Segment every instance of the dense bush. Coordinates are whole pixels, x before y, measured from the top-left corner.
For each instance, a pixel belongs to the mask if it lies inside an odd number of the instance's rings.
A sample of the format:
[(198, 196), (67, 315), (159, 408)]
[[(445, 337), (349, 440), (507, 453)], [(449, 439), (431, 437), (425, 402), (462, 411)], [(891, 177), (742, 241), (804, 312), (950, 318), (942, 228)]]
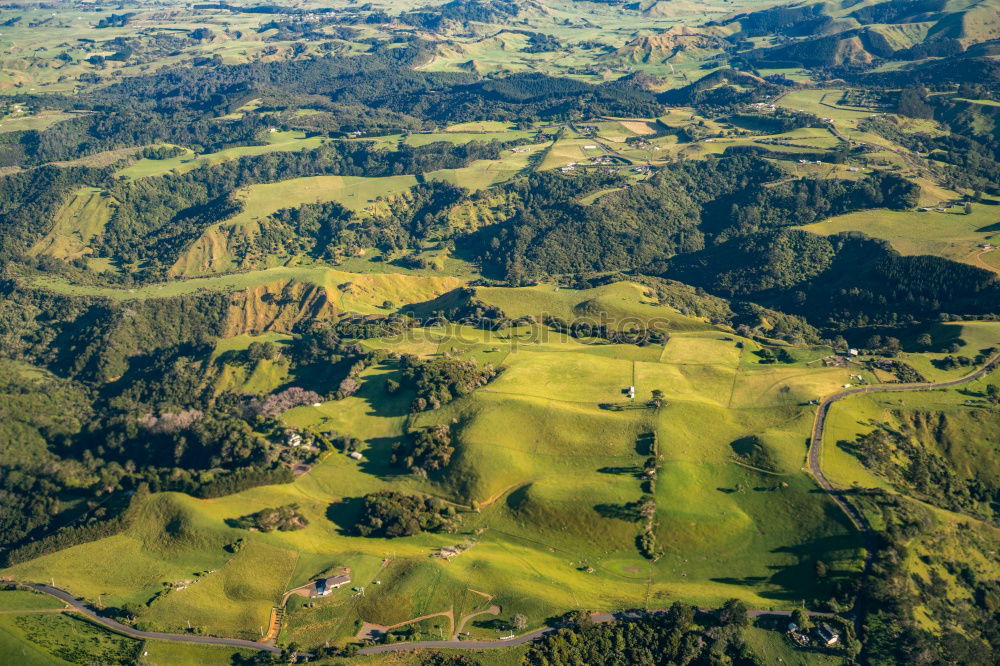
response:
[(416, 395), (410, 410), (416, 412), (435, 409), (488, 383), (501, 371), (488, 362), (481, 366), (471, 360), (467, 361), (448, 357), (423, 360), (411, 355), (405, 355), (400, 359), (403, 370), (402, 380), (404, 384), (415, 391)]
[(410, 536), (423, 532), (451, 531), (456, 527), (458, 519), (453, 508), (437, 498), (429, 498), (407, 495), (393, 491), (383, 491), (363, 496), (360, 514), (355, 525), (356, 532), (361, 536), (392, 537)]
[(307, 518), (299, 512), (298, 504), (289, 504), (274, 508), (267, 508), (232, 521), (233, 526), (245, 529), (255, 529), (263, 532), (280, 531), (294, 531), (302, 529), (307, 526), (309, 522)]

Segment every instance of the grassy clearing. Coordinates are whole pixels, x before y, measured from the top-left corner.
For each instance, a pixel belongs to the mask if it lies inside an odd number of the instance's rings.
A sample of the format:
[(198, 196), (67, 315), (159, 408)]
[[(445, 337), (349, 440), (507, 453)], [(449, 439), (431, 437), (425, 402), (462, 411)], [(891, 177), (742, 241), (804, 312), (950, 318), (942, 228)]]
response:
[(453, 124), (445, 128), (444, 132), (450, 132), (467, 133), (471, 132), (480, 133), (487, 133), (504, 132), (515, 129), (514, 126), (509, 123), (498, 121), (476, 121), (474, 122), (469, 122)]
[(534, 287), (508, 288), (481, 287), (476, 290), (477, 297), (487, 303), (500, 308), (508, 317), (515, 318), (530, 315), (540, 319), (546, 315), (567, 320), (586, 319), (594, 323), (605, 323), (611, 326), (623, 325), (627, 327), (637, 321), (650, 325), (661, 325), (671, 330), (683, 331), (706, 330), (713, 328), (707, 322), (682, 315), (671, 308), (656, 304), (648, 293), (648, 289), (634, 283), (621, 282), (584, 290), (569, 289), (543, 283)]
[[(927, 327), (918, 332), (926, 332), (932, 336), (932, 349), (939, 350), (947, 348), (952, 344), (956, 344), (960, 347), (958, 354), (972, 358), (992, 347), (1000, 347), (1000, 322), (950, 322)], [(946, 369), (939, 366), (939, 362), (950, 353), (945, 351), (911, 351), (900, 353), (900, 359), (911, 365), (930, 381), (940, 381), (959, 378), (969, 373), (971, 369), (967, 367), (961, 367)], [(917, 331), (912, 331), (905, 339), (908, 349), (920, 349), (916, 342)]]
[(304, 132), (275, 132), (265, 134), (266, 144), (257, 146), (242, 146), (211, 153), (198, 155), (187, 149), (181, 154), (175, 157), (161, 160), (144, 158), (118, 171), (117, 175), (132, 179), (160, 176), (173, 172), (184, 173), (205, 166), (216, 164), (249, 156), (254, 156), (272, 152), (295, 152), (314, 149), (328, 140), (317, 136), (307, 138)]
[(29, 666), (46, 666), (62, 664), (100, 664), (108, 666), (135, 664), (141, 647), (141, 642), (113, 633), (72, 614), (60, 613), (37, 613), (0, 615), (0, 652), (6, 663)]
[(267, 623), (270, 609), (288, 586), (298, 554), (253, 539), (242, 550), (216, 569), (198, 579), (186, 589), (176, 589), (153, 603), (143, 618), (148, 625), (175, 628), (187, 622), (203, 628), (210, 634), (232, 635), (253, 640), (260, 638), (260, 626)]
[[(527, 130), (469, 131), (457, 131), (454, 125), (443, 132), (410, 134), (405, 140), (406, 144), (412, 146), (420, 146), (442, 141), (457, 144), (463, 144), (475, 141), (487, 142), (492, 141), (498, 141), (503, 142), (533, 137), (535, 133)], [(465, 125), (479, 125), (483, 123), (466, 123)]]
[(13, 115), (0, 119), (0, 133), (36, 130), (43, 130), (61, 121), (69, 119), (74, 117), (79, 114), (68, 113), (61, 111), (49, 110), (45, 110), (33, 115)]
[(6, 611), (23, 610), (56, 609), (65, 607), (63, 603), (51, 596), (27, 590), (5, 590), (0, 592), (0, 610)]
[(480, 190), (510, 179), (529, 168), (533, 156), (545, 149), (548, 144), (536, 144), (519, 147), (520, 152), (506, 151), (499, 160), (477, 160), (466, 167), (455, 169), (445, 169), (429, 172), (423, 175), (428, 179), (444, 180), (458, 186), (475, 191)]
[(973, 204), (972, 213), (966, 216), (962, 207), (951, 207), (942, 212), (870, 210), (838, 216), (801, 228), (814, 233), (826, 235), (848, 231), (861, 231), (869, 235), (889, 241), (897, 251), (905, 255), (933, 255), (997, 271), (997, 266), (983, 262), (978, 245), (985, 243), (997, 244), (1000, 239), (1000, 202), (989, 199), (989, 203)]
[(137, 663), (141, 666), (229, 666), (234, 662), (237, 655), (245, 660), (259, 653), (255, 651), (223, 647), (176, 643), (170, 643), (159, 641), (145, 641), (143, 648), (143, 654)]
[(855, 128), (857, 121), (872, 115), (875, 111), (864, 111), (846, 107), (842, 107), (837, 103), (843, 95), (844, 90), (830, 89), (808, 89), (792, 91), (780, 99), (776, 104), (792, 110), (801, 110), (822, 117), (828, 117), (833, 119), (835, 123)]
[(62, 259), (68, 260), (80, 257), (90, 252), (89, 243), (93, 238), (103, 232), (105, 226), (112, 214), (114, 201), (99, 188), (87, 187), (75, 191), (56, 214), (52, 228), (47, 235), (31, 248), (30, 255), (46, 254)]
[(253, 185), (239, 192), (245, 207), (243, 212), (222, 224), (233, 225), (244, 224), (252, 220), (259, 220), (281, 209), (296, 207), (308, 203), (336, 201), (353, 210), (359, 210), (369, 205), (378, 198), (402, 192), (415, 185), (417, 181), (414, 176), (403, 175), (375, 178), (348, 176), (322, 176), (306, 177), (271, 183)]

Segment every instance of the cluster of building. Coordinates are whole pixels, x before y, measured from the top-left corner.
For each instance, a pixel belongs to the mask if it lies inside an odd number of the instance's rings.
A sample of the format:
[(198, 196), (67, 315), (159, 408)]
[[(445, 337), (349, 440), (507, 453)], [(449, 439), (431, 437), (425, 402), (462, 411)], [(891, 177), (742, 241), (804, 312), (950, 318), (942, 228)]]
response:
[(787, 629), (787, 634), (792, 641), (801, 647), (806, 647), (815, 644), (824, 647), (834, 647), (840, 643), (840, 634), (828, 624), (821, 624), (815, 627), (811, 633), (814, 638), (810, 638), (809, 632), (803, 631), (796, 623), (790, 622)]

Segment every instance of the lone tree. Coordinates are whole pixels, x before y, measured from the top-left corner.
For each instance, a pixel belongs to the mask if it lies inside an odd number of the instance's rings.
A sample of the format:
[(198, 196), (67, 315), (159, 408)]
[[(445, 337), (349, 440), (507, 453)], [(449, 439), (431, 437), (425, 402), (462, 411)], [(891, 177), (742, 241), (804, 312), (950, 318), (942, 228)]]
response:
[(519, 631), (523, 631), (527, 626), (527, 618), (522, 614), (515, 614), (512, 618), (511, 625), (515, 630)]
[(791, 615), (791, 621), (795, 623), (803, 632), (808, 632), (814, 627), (808, 614), (802, 609), (795, 609)]
[(718, 612), (718, 618), (721, 625), (726, 626), (735, 626), (744, 627), (749, 625), (748, 609), (743, 601), (736, 599), (729, 599)]
[(664, 394), (662, 390), (658, 389), (654, 389), (651, 393), (651, 400), (649, 404), (655, 408), (659, 409), (662, 405), (664, 400)]

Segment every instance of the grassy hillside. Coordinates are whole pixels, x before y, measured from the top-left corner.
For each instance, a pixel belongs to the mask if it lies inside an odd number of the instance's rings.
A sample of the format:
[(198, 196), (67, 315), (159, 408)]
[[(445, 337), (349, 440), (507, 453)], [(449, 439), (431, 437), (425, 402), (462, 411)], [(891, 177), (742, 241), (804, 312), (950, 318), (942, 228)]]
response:
[(113, 212), (114, 202), (105, 192), (98, 188), (88, 187), (76, 191), (57, 213), (50, 232), (30, 250), (32, 254), (47, 254), (60, 259), (70, 260), (81, 257), (91, 252), (88, 244), (94, 237), (102, 233)]
[[(802, 399), (833, 390), (847, 379), (848, 369), (813, 370), (800, 363), (777, 369), (748, 362), (732, 335), (678, 331), (665, 347), (653, 347), (638, 360), (630, 347), (590, 345), (556, 337), (529, 345), (512, 336), (459, 329), (430, 331), (387, 343), (390, 348), (429, 356), (453, 349), (461, 356), (501, 359), (506, 371), (490, 385), (437, 411), (407, 417), (405, 405), (385, 399), (383, 385), (394, 369), (391, 363), (364, 372), (361, 392), (344, 401), (291, 410), (284, 420), (299, 427), (333, 430), (365, 438), (360, 464), (336, 453), (290, 485), (265, 487), (206, 502), (172, 494), (152, 497), (144, 519), (125, 534), (70, 549), (15, 567), (10, 573), (23, 578), (55, 577), (61, 585), (86, 598), (102, 592), (106, 603), (147, 602), (165, 584), (196, 578), (191, 586), (156, 598), (142, 614), (142, 624), (163, 629), (181, 629), (187, 618), (213, 633), (252, 636), (282, 592), (334, 565), (351, 566), (355, 583), (372, 591), (352, 600), (345, 591), (315, 608), (295, 611), (302, 617), (288, 628), (289, 641), (325, 634), (346, 640), (356, 619), (386, 624), (455, 607), (456, 592), (468, 588), (493, 595), (505, 612), (523, 612), (534, 622), (571, 607), (624, 608), (641, 601), (655, 607), (678, 597), (709, 605), (736, 595), (755, 608), (785, 607), (825, 593), (811, 572), (813, 561), (823, 560), (839, 578), (857, 570), (859, 542), (840, 515), (800, 471), (812, 412)], [(460, 535), (430, 534), (389, 541), (348, 536), (357, 496), (388, 487), (428, 492), (468, 506), (475, 499), (482, 513), (464, 513)], [(457, 422), (459, 448), (448, 474), (423, 481), (386, 465), (388, 448), (412, 426)], [(665, 555), (652, 565), (635, 551), (638, 528), (627, 507), (642, 494), (634, 471), (645, 461), (648, 433), (655, 433), (664, 460), (656, 492), (658, 531)], [(291, 502), (299, 504), (311, 523), (304, 531), (257, 535), (225, 526), (224, 519)], [(732, 443), (749, 432), (759, 433), (777, 467), (762, 473), (735, 461)], [(439, 547), (464, 542), (472, 548), (446, 565), (426, 557)], [(667, 404), (659, 411), (642, 405), (654, 387), (664, 391)], [(250, 542), (235, 558), (222, 548), (239, 536)], [(109, 566), (111, 553), (127, 554), (128, 566)], [(621, 393), (628, 384), (636, 386), (638, 401), (632, 404)], [(622, 404), (622, 412), (598, 406)]]

